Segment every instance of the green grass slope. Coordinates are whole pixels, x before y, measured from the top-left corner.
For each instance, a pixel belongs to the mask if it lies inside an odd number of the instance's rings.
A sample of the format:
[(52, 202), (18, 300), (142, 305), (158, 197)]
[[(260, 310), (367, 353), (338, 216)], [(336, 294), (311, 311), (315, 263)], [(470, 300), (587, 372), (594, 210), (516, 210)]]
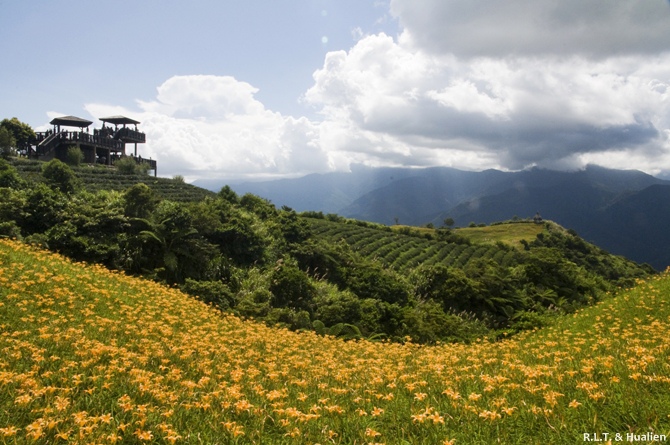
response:
[(262, 444), (455, 444), (503, 443), (508, 444), (575, 444), (589, 438), (644, 442), (641, 438), (665, 441), (670, 433), (670, 345), (670, 277), (664, 274), (639, 283), (635, 288), (557, 321), (554, 326), (499, 342), (432, 346), (348, 341), (269, 327), (218, 313), (172, 289), (93, 266), (82, 265), (13, 241), (0, 240), (0, 442), (7, 444), (64, 443), (190, 444), (215, 443)]
[[(493, 244), (500, 242), (516, 248), (521, 248), (521, 240), (529, 241), (535, 239), (538, 234), (545, 231), (545, 225), (541, 224), (535, 224), (529, 221), (514, 222), (494, 224), (486, 226), (467, 227), (452, 229), (455, 233), (474, 243), (483, 244)], [(416, 227), (404, 225), (395, 225), (390, 227), (394, 232), (403, 233), (412, 232), (416, 234), (435, 236), (440, 233), (439, 229), (424, 227)]]
[(544, 224), (524, 223), (497, 224), (483, 227), (471, 227), (455, 229), (456, 233), (465, 237), (475, 243), (486, 243), (493, 244), (497, 242), (501, 242), (517, 248), (522, 248), (521, 240), (531, 241), (534, 240), (538, 234), (545, 232), (546, 229)]

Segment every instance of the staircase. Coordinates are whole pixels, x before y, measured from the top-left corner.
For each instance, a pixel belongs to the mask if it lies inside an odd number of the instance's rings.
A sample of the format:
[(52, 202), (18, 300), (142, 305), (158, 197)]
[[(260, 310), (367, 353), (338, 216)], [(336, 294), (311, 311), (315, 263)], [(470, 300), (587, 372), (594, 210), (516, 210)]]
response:
[(39, 159), (52, 158), (53, 156), (51, 155), (60, 144), (63, 133), (67, 134), (67, 132), (55, 132), (50, 135), (44, 139), (40, 141), (36, 148), (37, 154)]

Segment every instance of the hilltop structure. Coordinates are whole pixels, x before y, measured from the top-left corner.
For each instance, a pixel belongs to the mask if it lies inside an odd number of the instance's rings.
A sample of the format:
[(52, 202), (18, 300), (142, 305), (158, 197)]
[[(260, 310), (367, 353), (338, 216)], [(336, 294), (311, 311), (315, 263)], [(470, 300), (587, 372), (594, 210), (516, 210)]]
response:
[[(137, 144), (146, 143), (146, 135), (138, 130), (137, 126), (140, 122), (124, 116), (112, 116), (100, 119), (103, 123), (102, 128), (93, 130), (92, 135), (88, 129), (93, 122), (88, 120), (73, 116), (64, 116), (53, 119), (50, 123), (54, 128), (45, 132), (36, 132), (37, 139), (35, 147), (28, 151), (29, 158), (47, 161), (55, 158), (65, 161), (68, 148), (72, 146), (78, 147), (84, 155), (84, 162), (91, 164), (101, 164), (110, 166), (123, 157), (130, 156), (138, 163), (144, 164), (157, 175), (157, 160), (143, 158), (137, 154)], [(134, 144), (134, 151), (131, 155), (126, 153), (126, 144)]]

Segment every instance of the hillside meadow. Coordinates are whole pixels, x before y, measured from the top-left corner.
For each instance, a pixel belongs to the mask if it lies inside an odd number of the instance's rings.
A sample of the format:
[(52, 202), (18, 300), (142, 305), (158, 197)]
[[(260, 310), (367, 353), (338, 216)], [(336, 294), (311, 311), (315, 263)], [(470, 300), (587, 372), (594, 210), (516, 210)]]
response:
[(351, 341), (274, 328), (220, 313), (172, 288), (70, 260), (8, 240), (0, 240), (0, 442), (7, 444), (253, 444), (369, 444), (582, 443), (587, 439), (662, 441), (670, 434), (670, 342), (670, 277), (663, 273), (592, 306), (556, 320), (555, 325), (497, 342), (427, 346), (383, 342)]

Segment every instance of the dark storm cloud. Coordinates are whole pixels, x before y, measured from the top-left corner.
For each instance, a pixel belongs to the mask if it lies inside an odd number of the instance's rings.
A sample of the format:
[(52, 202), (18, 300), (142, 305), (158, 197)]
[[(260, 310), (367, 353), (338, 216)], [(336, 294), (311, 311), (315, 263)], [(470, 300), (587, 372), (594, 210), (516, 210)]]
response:
[(417, 46), (438, 53), (451, 53), (461, 56), (487, 56), (565, 54), (582, 54), (595, 57), (605, 57), (613, 55), (666, 52), (670, 41), (670, 3), (665, 0), (512, 0), (502, 1), (480, 0), (391, 0), (392, 11), (399, 19), (406, 32), (406, 37)]
[(639, 147), (657, 140), (661, 135), (658, 129), (649, 121), (637, 120), (632, 123), (613, 125), (596, 125), (563, 116), (547, 116), (531, 118), (523, 113), (510, 115), (505, 119), (494, 119), (482, 113), (470, 113), (444, 107), (424, 98), (413, 107), (396, 110), (383, 109), (379, 114), (371, 113), (365, 121), (360, 121), (359, 125), (365, 130), (393, 135), (411, 145), (421, 143), (434, 149), (458, 148), (466, 144), (482, 151), (495, 153), (503, 167), (511, 169), (519, 169), (532, 165), (550, 166), (554, 163), (578, 154), (595, 153)]

